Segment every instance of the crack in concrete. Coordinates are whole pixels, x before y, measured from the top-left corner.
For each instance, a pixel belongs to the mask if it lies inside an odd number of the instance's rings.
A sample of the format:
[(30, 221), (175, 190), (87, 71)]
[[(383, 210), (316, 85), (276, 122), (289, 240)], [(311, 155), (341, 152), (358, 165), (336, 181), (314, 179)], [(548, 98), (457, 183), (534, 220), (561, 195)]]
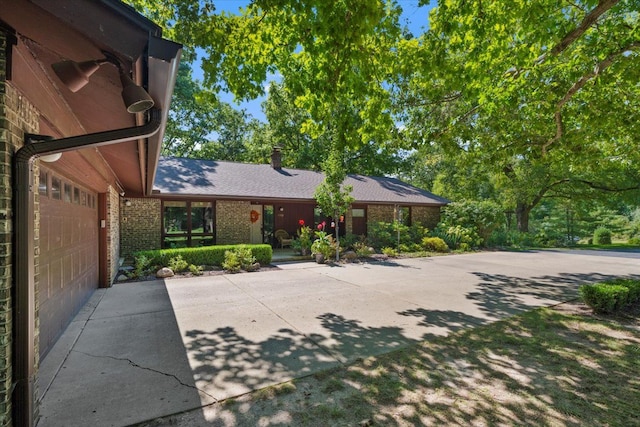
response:
[[(105, 355), (101, 356), (79, 351), (77, 350), (73, 350), (74, 352), (82, 354), (90, 357), (97, 358), (105, 358), (129, 363), (133, 367), (141, 369), (162, 375), (173, 378), (181, 385), (190, 388), (194, 389), (208, 396), (214, 400), (211, 404), (220, 402), (219, 400), (204, 390), (201, 389), (194, 385), (191, 385), (184, 382), (179, 378), (176, 375), (164, 372), (151, 368), (142, 366), (138, 364), (127, 358), (117, 358), (119, 357)], [(202, 406), (208, 406), (209, 404)]]

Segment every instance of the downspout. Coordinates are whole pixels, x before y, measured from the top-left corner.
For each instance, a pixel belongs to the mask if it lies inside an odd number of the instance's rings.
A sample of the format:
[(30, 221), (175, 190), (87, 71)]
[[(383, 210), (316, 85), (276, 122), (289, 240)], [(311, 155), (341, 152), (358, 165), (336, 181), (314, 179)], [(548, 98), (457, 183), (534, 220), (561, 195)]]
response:
[(16, 426), (34, 427), (35, 422), (34, 418), (35, 390), (35, 273), (34, 250), (34, 213), (33, 162), (40, 156), (85, 148), (109, 145), (153, 136), (161, 127), (161, 111), (154, 108), (150, 112), (148, 121), (144, 125), (65, 138), (41, 141), (25, 141), (25, 145), (14, 155), (14, 213), (15, 240), (14, 279), (15, 298), (13, 331), (15, 331), (13, 345), (14, 365), (14, 388), (13, 393), (14, 413), (14, 422)]

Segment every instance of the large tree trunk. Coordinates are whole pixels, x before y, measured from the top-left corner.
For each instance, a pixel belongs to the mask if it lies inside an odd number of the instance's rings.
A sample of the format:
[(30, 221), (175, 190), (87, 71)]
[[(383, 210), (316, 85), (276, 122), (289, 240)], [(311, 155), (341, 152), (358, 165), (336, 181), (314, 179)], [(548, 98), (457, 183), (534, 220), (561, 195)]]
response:
[(532, 208), (524, 203), (518, 203), (516, 207), (517, 228), (519, 232), (529, 232), (529, 215)]

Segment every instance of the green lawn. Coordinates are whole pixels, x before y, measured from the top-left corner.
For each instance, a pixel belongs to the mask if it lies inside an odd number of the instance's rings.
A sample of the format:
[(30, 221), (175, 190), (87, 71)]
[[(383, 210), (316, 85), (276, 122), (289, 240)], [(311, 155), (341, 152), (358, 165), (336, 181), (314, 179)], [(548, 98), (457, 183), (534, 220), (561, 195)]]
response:
[(379, 357), (370, 358), (346, 367), (258, 391), (239, 399), (224, 402), (215, 410), (222, 419), (233, 419), (238, 425), (365, 426), (461, 425), (596, 426), (629, 426), (640, 424), (640, 309), (623, 317), (596, 317), (582, 305), (576, 305), (574, 310), (539, 309), (489, 325), (461, 332)]

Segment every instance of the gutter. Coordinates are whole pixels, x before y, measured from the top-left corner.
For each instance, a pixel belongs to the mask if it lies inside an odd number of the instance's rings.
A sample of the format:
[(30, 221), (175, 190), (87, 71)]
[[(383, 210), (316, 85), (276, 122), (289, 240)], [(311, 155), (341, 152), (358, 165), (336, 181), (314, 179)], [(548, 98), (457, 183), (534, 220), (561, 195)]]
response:
[(120, 129), (58, 139), (40, 141), (27, 137), (25, 144), (14, 156), (14, 222), (15, 232), (14, 287), (13, 362), (13, 390), (14, 422), (16, 426), (33, 427), (35, 423), (34, 416), (35, 398), (35, 368), (36, 364), (35, 343), (35, 294), (34, 199), (33, 162), (40, 156), (85, 148), (105, 146), (138, 139), (152, 137), (162, 129), (162, 112), (155, 108), (150, 111), (147, 122), (143, 125)]

